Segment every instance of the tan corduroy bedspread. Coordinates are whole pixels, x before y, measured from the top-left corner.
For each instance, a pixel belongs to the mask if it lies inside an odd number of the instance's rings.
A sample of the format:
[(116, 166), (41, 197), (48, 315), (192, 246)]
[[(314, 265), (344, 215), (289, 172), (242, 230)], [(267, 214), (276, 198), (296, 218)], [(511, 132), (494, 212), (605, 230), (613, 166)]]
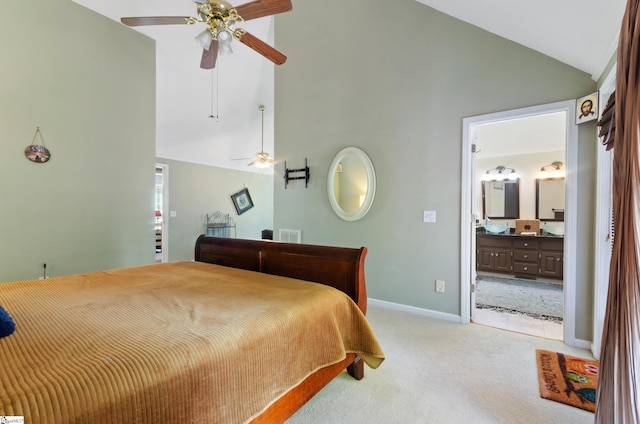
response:
[(16, 333), (0, 340), (0, 415), (24, 415), (26, 423), (236, 423), (247, 421), (316, 369), (342, 360), (347, 352), (358, 353), (373, 369), (383, 361), (383, 354), (368, 323), (356, 305), (343, 293), (324, 285), (197, 262), (175, 262), (49, 279), (0, 284), (0, 302), (15, 319)]

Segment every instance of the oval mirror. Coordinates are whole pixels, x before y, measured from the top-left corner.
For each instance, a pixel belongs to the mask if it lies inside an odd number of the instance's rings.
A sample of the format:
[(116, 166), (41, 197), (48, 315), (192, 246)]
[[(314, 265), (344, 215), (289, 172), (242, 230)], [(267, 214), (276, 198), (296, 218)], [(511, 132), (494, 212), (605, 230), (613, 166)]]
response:
[(327, 180), (327, 188), (328, 198), (332, 208), (339, 217), (347, 221), (355, 221), (366, 215), (373, 203), (376, 187), (376, 181), (374, 167), (368, 155), (361, 149), (354, 147), (348, 147), (339, 151), (335, 156), (329, 168)]

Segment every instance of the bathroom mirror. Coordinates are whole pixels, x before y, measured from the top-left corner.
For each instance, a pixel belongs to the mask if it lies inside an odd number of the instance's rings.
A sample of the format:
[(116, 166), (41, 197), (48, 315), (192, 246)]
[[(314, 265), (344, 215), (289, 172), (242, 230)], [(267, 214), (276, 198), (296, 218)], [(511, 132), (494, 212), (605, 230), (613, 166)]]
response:
[(512, 180), (498, 180), (482, 181), (483, 217), (493, 219), (519, 219), (519, 178)]
[(371, 207), (375, 196), (376, 186), (376, 179), (373, 165), (367, 154), (361, 149), (354, 147), (348, 147), (339, 151), (332, 161), (328, 171), (327, 184), (328, 199), (334, 212), (341, 218), (347, 221), (354, 221), (363, 218)]
[(536, 179), (536, 219), (548, 221), (564, 221), (565, 201), (565, 181), (563, 177), (559, 178)]

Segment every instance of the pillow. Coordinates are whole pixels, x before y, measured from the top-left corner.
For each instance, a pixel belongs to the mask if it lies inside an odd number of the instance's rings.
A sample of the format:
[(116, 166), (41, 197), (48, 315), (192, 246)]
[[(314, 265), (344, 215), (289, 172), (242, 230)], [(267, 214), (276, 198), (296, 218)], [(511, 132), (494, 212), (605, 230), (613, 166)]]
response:
[(15, 330), (15, 324), (12, 318), (7, 311), (0, 306), (0, 338), (8, 336), (12, 334)]

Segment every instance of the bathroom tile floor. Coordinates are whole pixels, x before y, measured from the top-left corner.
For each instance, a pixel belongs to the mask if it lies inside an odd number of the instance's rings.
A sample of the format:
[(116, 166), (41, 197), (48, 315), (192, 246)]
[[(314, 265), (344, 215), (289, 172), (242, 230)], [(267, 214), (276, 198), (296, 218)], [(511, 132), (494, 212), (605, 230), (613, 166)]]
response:
[(562, 322), (534, 318), (523, 314), (501, 312), (488, 309), (475, 309), (475, 313), (472, 322), (478, 324), (531, 335), (550, 339), (563, 340), (563, 326)]

